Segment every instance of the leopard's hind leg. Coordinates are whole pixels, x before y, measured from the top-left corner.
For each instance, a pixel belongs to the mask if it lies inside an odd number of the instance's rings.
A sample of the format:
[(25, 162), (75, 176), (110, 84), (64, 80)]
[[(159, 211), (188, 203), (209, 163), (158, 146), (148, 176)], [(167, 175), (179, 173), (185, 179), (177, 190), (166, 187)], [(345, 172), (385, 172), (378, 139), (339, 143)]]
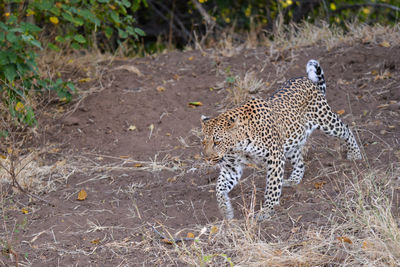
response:
[(289, 178), (284, 180), (283, 183), (284, 186), (289, 186), (299, 184), (302, 179), (304, 175), (305, 169), (302, 152), (302, 147), (304, 146), (297, 145), (289, 150), (286, 154), (286, 158), (291, 162), (293, 169), (291, 173)]
[(318, 111), (315, 116), (314, 119), (318, 127), (318, 129), (322, 130), (325, 134), (337, 137), (346, 141), (347, 149), (347, 159), (351, 160), (355, 160), (362, 159), (361, 151), (354, 136), (352, 132), (346, 124), (341, 121), (340, 117), (336, 113), (332, 111), (325, 99), (318, 104)]

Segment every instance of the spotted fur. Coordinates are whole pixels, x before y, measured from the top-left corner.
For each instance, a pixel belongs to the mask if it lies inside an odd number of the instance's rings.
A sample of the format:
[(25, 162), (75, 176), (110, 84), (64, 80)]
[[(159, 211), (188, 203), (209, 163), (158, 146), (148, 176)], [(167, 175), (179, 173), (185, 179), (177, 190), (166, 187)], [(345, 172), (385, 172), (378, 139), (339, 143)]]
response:
[[(344, 124), (336, 113), (332, 111), (325, 97), (325, 90), (326, 86), (322, 69), (317, 61), (309, 60), (306, 69), (309, 77), (294, 78), (289, 80), (267, 100), (254, 99), (239, 107), (227, 111), (214, 118), (202, 117), (202, 125), (204, 156), (206, 160), (219, 165), (220, 173), (217, 181), (216, 190), (218, 205), (222, 214), (228, 219), (232, 219), (234, 215), (228, 194), (238, 182), (242, 175), (243, 167), (246, 163), (253, 162), (259, 163), (267, 169), (267, 175), (264, 204), (258, 218), (263, 219), (269, 217), (274, 206), (279, 203), (282, 187), (284, 185), (298, 184), (304, 176), (304, 164), (302, 154), (302, 149), (309, 135), (316, 129), (320, 129), (325, 133), (345, 140), (347, 145), (347, 156), (348, 160), (361, 159), (361, 153), (354, 136), (348, 126)], [(287, 158), (293, 166), (293, 171), (287, 181), (283, 182), (284, 163)]]

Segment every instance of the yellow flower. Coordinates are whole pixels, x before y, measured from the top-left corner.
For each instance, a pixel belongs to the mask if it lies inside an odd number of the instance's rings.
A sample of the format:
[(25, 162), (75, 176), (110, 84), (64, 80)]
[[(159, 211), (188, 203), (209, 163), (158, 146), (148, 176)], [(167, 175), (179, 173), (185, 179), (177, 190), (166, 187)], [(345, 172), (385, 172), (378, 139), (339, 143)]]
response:
[(246, 17), (250, 17), (251, 13), (251, 8), (252, 8), (250, 4), (246, 9), (245, 11), (245, 15)]
[(227, 17), (224, 19), (226, 23), (230, 23), (231, 21), (232, 20), (228, 17)]
[(370, 10), (367, 6), (366, 8), (363, 8), (362, 10), (364, 14), (369, 15), (371, 11)]
[(200, 3), (204, 3), (208, 1), (206, 0), (199, 0)]
[(333, 3), (330, 4), (330, 9), (333, 11), (337, 10), (336, 9), (336, 5)]
[(18, 102), (15, 107), (15, 110), (18, 112), (22, 111), (24, 108), (24, 104), (20, 102)]
[(289, 6), (293, 4), (293, 1), (291, 0), (287, 0), (287, 5)]
[(55, 24), (56, 26), (59, 22), (59, 19), (56, 17), (50, 17), (49, 19), (51, 23)]
[(26, 16), (30, 16), (35, 15), (35, 12), (33, 10), (29, 9), (28, 8)]
[(10, 13), (8, 12), (4, 14), (5, 17), (9, 17), (10, 15)]

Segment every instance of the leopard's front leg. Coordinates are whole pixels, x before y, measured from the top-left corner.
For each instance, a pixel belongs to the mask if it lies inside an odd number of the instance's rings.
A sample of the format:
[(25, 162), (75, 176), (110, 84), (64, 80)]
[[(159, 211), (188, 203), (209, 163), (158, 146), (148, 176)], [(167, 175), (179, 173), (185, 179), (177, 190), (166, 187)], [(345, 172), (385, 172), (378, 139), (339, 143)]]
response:
[(264, 204), (258, 215), (258, 220), (262, 220), (266, 219), (270, 217), (273, 211), (275, 205), (279, 204), (279, 200), (281, 193), (282, 189), (284, 169), (285, 159), (283, 152), (279, 150), (271, 154), (271, 155), (268, 159), (266, 186)]
[(234, 213), (228, 193), (231, 191), (238, 182), (242, 175), (243, 167), (243, 162), (240, 158), (233, 156), (225, 156), (219, 164), (220, 166), (220, 173), (217, 181), (216, 188), (216, 195), (219, 209), (224, 217), (229, 220), (234, 218)]

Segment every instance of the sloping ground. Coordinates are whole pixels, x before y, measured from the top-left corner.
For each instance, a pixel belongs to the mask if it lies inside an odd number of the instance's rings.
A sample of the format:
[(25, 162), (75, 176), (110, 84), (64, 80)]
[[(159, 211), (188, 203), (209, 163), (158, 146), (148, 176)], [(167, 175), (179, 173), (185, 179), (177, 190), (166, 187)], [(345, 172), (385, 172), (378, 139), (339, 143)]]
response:
[[(311, 58), (319, 60), (325, 72), (328, 102), (352, 128), (362, 149), (365, 160), (358, 163), (345, 160), (345, 146), (342, 141), (316, 133), (310, 139), (306, 158), (306, 172), (302, 183), (296, 187), (284, 188), (281, 203), (272, 219), (253, 226), (252, 234), (265, 243), (281, 244), (295, 240), (299, 244), (286, 251), (278, 246), (264, 260), (264, 264), (304, 265), (327, 264), (348, 264), (355, 261), (355, 252), (367, 247), (368, 236), (358, 236), (355, 230), (332, 230), (330, 237), (320, 237), (321, 233), (345, 218), (347, 211), (342, 198), (352, 198), (358, 191), (347, 190), (372, 172), (377, 185), (389, 185), (388, 196), (397, 228), (400, 223), (400, 184), (399, 177), (400, 145), (400, 46), (366, 43), (339, 46), (329, 50), (317, 46), (271, 55), (268, 49), (262, 47), (255, 49), (239, 49), (229, 58), (215, 51), (172, 52), (154, 57), (115, 61), (110, 65), (104, 61), (103, 90), (88, 96), (72, 114), (62, 120), (51, 123), (45, 133), (45, 146), (57, 147), (42, 156), (44, 164), (55, 163), (64, 168), (64, 178), (53, 181), (53, 189), (40, 196), (56, 206), (52, 207), (20, 195), (7, 196), (1, 219), (5, 231), (0, 238), (9, 240), (21, 266), (113, 266), (201, 264), (260, 264), (247, 257), (252, 253), (260, 253), (260, 247), (224, 248), (221, 240), (232, 242), (229, 231), (245, 229), (254, 203), (257, 211), (262, 200), (266, 174), (262, 170), (250, 165), (241, 182), (231, 193), (236, 213), (234, 225), (246, 225), (238, 228), (224, 224), (217, 209), (214, 188), (218, 170), (208, 166), (201, 160), (200, 114), (215, 115), (232, 104), (234, 85), (228, 82), (236, 75), (243, 79), (246, 73), (253, 72), (256, 79), (263, 80), (264, 86), (254, 94), (264, 98), (277, 89), (282, 82), (291, 77), (305, 75), (305, 64)], [(311, 251), (305, 259), (287, 257), (309, 242), (323, 242), (324, 238), (336, 249), (328, 248), (324, 255)], [(185, 237), (190, 231), (200, 240), (174, 244), (162, 239), (159, 234), (176, 237)], [(373, 255), (371, 262), (399, 263), (399, 259)], [(82, 201), (77, 200), (80, 189), (87, 191), (87, 198)], [(4, 264), (11, 264), (12, 260), (4, 253), (0, 260)], [(207, 246), (219, 247), (224, 253), (215, 254)], [(53, 176), (43, 177), (43, 183), (48, 183)], [(197, 101), (202, 102), (201, 106), (188, 105)], [(352, 241), (347, 242), (343, 236), (351, 236)], [(20, 208), (27, 208), (27, 215)], [(281, 261), (270, 261), (279, 257)]]

